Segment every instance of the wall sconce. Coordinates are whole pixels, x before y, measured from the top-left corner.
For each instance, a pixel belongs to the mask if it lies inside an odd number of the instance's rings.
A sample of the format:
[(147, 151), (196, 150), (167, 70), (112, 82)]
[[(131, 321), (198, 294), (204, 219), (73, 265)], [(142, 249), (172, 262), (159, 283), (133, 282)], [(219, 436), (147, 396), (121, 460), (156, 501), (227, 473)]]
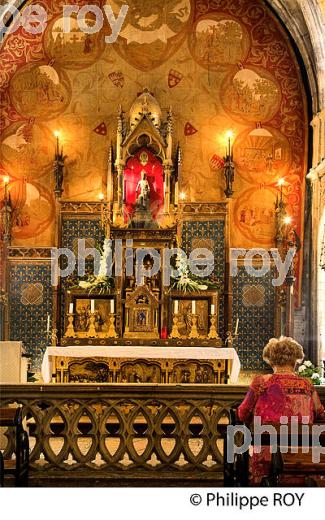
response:
[(10, 244), (11, 240), (12, 227), (13, 221), (13, 210), (10, 193), (8, 191), (8, 186), (11, 179), (7, 176), (3, 177), (4, 189), (4, 194), (3, 205), (1, 209), (1, 219), (3, 230), (3, 238), (4, 242)]
[(235, 177), (235, 168), (233, 160), (233, 156), (232, 141), (234, 135), (232, 131), (228, 131), (227, 134), (228, 142), (228, 146), (226, 150), (226, 156), (224, 159), (224, 173), (226, 184), (226, 188), (224, 191), (226, 198), (231, 198), (234, 193), (233, 189), (232, 189)]
[(63, 155), (63, 149), (62, 145), (60, 151), (60, 132), (55, 130), (54, 135), (56, 138), (56, 146), (54, 164), (54, 173), (55, 187), (54, 191), (56, 198), (60, 198), (63, 192), (64, 167), (64, 164), (66, 156)]

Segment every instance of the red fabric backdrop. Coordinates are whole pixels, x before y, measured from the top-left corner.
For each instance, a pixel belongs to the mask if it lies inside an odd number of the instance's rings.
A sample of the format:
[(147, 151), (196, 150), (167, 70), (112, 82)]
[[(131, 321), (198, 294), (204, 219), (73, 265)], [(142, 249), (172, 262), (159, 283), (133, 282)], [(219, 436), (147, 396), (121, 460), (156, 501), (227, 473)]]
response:
[[(128, 160), (125, 168), (124, 179), (124, 188), (125, 216), (126, 220), (131, 216), (135, 208), (136, 198), (136, 188), (141, 176), (141, 171), (145, 170), (150, 187), (150, 209), (152, 212), (153, 218), (156, 219), (158, 215), (163, 208), (164, 194), (163, 168), (161, 163), (147, 148), (143, 148), (138, 151), (136, 155)], [(147, 153), (148, 159), (147, 164), (143, 165), (140, 161), (140, 157), (143, 152)]]

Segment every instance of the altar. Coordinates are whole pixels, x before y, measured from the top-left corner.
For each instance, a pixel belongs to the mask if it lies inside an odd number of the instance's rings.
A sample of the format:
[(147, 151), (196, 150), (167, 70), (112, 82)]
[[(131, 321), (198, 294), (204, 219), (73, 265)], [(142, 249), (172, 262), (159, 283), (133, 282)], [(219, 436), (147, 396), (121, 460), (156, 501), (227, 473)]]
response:
[(88, 383), (161, 383), (216, 384), (227, 383), (236, 384), (240, 369), (240, 362), (236, 350), (232, 348), (216, 348), (149, 346), (90, 346), (48, 347), (45, 352), (42, 365), (42, 375), (44, 383)]
[[(97, 245), (89, 235), (87, 242), (78, 238), (73, 241), (73, 255), (77, 262), (70, 275), (65, 275), (65, 259), (59, 259), (55, 271), (59, 276), (53, 293), (54, 311), (51, 329), (48, 315), (48, 346), (43, 357), (42, 374), (44, 383), (100, 383), (215, 384), (236, 383), (241, 366), (234, 345), (238, 334), (238, 318), (234, 321), (230, 312), (229, 291), (223, 281), (225, 255), (217, 252), (217, 237), (204, 239), (200, 230), (212, 217), (217, 219), (215, 229), (225, 229), (228, 205), (222, 204), (212, 208), (204, 204), (197, 215), (195, 209), (183, 207), (179, 189), (179, 182), (182, 165), (181, 148), (173, 143), (173, 115), (170, 107), (164, 114), (153, 94), (145, 88), (132, 103), (128, 119), (120, 107), (118, 115), (115, 146), (110, 146), (107, 184), (107, 194), (100, 194), (100, 230)], [(72, 207), (64, 205), (61, 222), (75, 222), (75, 214), (71, 214)], [(187, 217), (198, 226), (198, 236), (190, 239), (187, 234)], [(92, 217), (95, 221), (99, 215), (94, 213)]]

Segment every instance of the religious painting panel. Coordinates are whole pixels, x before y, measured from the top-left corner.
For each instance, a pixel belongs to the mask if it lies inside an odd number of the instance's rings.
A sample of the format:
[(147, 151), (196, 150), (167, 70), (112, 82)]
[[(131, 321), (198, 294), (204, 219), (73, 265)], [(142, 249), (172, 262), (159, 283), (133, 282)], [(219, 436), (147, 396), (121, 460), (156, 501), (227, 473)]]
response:
[(195, 301), (195, 314), (198, 316), (197, 329), (200, 336), (207, 337), (209, 330), (209, 323), (210, 303), (209, 299), (193, 299), (192, 300), (190, 296), (189, 299), (179, 299), (179, 314), (178, 329), (181, 336), (188, 337), (191, 331), (192, 325), (191, 315), (192, 313), (192, 302)]
[(122, 361), (120, 371), (120, 383), (162, 383), (166, 382), (163, 376), (162, 369), (159, 363), (152, 362), (148, 361)]
[(98, 338), (104, 338), (109, 336), (111, 321), (110, 322), (111, 315), (115, 313), (115, 302), (114, 297), (103, 296), (96, 294), (81, 294), (79, 290), (70, 289), (68, 292), (66, 300), (65, 317), (65, 326), (66, 336), (69, 337), (69, 316), (73, 315), (73, 328), (76, 338), (82, 338), (93, 337), (94, 333)]
[(40, 64), (36, 64), (30, 63), (18, 70), (12, 79), (10, 85), (10, 92), (12, 103), (17, 112), (24, 116), (48, 120), (63, 112), (67, 107), (71, 98), (71, 91), (69, 81), (67, 75), (62, 71), (58, 72), (54, 67), (46, 63)]
[(217, 70), (225, 67), (234, 66), (245, 61), (250, 47), (250, 40), (249, 35), (244, 25), (237, 18), (222, 14), (205, 15), (198, 19), (192, 28), (192, 31), (189, 37), (189, 47), (194, 58), (201, 66), (211, 70)]
[[(186, 37), (186, 31), (191, 15), (191, 0), (171, 0), (167, 2), (164, 0), (157, 0), (153, 2), (150, 0), (130, 0), (129, 7), (125, 22), (122, 27), (114, 47), (120, 56), (128, 63), (139, 70), (148, 72), (161, 65), (173, 56)], [(113, 0), (110, 4), (116, 17), (124, 4), (122, 0)]]
[(280, 132), (277, 129), (266, 126), (261, 127), (245, 131), (238, 136), (234, 144), (234, 152), (236, 167), (239, 175), (246, 181), (255, 184), (264, 184), (275, 183), (279, 178), (288, 174), (290, 168), (292, 156), (290, 145), (287, 138)]
[(107, 363), (101, 362), (97, 362), (90, 359), (90, 360), (75, 361), (70, 363), (68, 369), (69, 382), (76, 383), (105, 383), (109, 382), (109, 367)]
[[(104, 36), (103, 31), (99, 31), (92, 34), (87, 34), (81, 30), (77, 21), (77, 17), (74, 13), (73, 15), (64, 17), (61, 16), (54, 19), (47, 27), (44, 38), (44, 45), (47, 55), (58, 64), (66, 68), (73, 69), (79, 69), (90, 66), (99, 58), (105, 47)], [(93, 23), (93, 17), (90, 12), (85, 17), (86, 23)], [(69, 32), (63, 30), (68, 24), (70, 28)]]
[(232, 117), (240, 122), (263, 122), (272, 119), (278, 111), (281, 103), (281, 89), (274, 76), (267, 71), (260, 68), (245, 68), (242, 66), (239, 71), (227, 75), (221, 87), (221, 101), (224, 108)]

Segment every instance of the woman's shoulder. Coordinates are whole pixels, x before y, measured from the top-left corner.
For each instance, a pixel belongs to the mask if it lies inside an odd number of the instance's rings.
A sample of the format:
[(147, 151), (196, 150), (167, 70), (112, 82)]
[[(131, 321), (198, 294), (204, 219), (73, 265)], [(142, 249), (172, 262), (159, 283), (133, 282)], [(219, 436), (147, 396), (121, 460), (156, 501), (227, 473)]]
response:
[(298, 375), (299, 374), (274, 374), (271, 376), (272, 382), (277, 381), (275, 382), (279, 383), (290, 391), (295, 392), (311, 393), (314, 388), (313, 384), (307, 379)]
[(266, 386), (268, 382), (272, 376), (272, 374), (259, 374), (261, 375), (256, 375), (252, 381), (250, 387), (255, 390), (257, 391), (261, 390), (266, 387)]

